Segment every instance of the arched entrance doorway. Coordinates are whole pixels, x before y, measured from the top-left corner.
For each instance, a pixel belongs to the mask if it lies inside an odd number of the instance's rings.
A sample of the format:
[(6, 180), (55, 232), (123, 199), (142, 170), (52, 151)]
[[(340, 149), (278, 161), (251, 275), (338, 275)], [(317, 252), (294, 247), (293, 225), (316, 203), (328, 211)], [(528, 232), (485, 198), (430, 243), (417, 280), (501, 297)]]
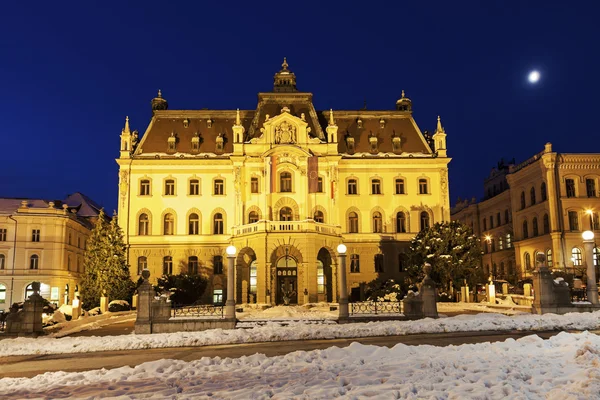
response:
[(298, 300), (298, 287), (297, 283), (298, 279), (297, 266), (297, 260), (287, 254), (286, 255), (278, 259), (276, 267), (276, 286), (277, 290), (276, 299), (276, 304), (297, 304)]
[(330, 252), (325, 248), (321, 248), (318, 253), (317, 258), (317, 288), (320, 301), (333, 302), (332, 296), (333, 292), (332, 283), (332, 261)]

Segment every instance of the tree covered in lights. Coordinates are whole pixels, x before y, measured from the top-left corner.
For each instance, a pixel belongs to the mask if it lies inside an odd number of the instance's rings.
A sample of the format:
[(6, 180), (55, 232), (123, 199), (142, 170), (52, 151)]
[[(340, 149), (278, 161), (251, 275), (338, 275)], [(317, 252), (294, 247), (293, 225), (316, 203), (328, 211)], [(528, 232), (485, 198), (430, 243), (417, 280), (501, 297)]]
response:
[(480, 241), (473, 233), (469, 227), (457, 221), (437, 223), (431, 227), (420, 232), (412, 239), (407, 256), (407, 272), (412, 282), (420, 282), (424, 277), (423, 267), (425, 263), (431, 264), (432, 270), (430, 276), (441, 288), (449, 289), (451, 282), (457, 288), (463, 285), (465, 279), (470, 286), (486, 281), (481, 264), (482, 251)]
[(109, 221), (102, 209), (87, 242), (83, 265), (84, 270), (81, 284), (80, 293), (84, 309), (88, 309), (99, 306), (103, 291), (110, 301), (115, 300), (125, 300), (130, 301), (135, 285), (131, 279), (126, 257), (126, 246), (123, 239), (122, 231), (118, 224), (116, 215)]

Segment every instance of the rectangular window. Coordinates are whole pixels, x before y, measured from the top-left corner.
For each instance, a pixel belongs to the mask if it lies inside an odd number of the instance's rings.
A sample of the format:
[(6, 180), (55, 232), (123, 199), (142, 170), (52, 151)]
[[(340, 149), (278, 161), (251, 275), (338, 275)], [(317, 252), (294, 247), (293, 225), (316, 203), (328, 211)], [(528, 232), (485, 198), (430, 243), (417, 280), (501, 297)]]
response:
[(593, 179), (586, 179), (586, 185), (587, 197), (596, 197), (595, 180)]
[(376, 179), (373, 179), (371, 183), (372, 185), (372, 194), (381, 194), (381, 184), (380, 180)]
[(213, 257), (213, 270), (215, 275), (222, 274), (223, 274), (223, 257), (219, 255), (217, 255)]
[(501, 224), (501, 214), (498, 212), (496, 216), (496, 226), (500, 226)]
[(384, 263), (383, 254), (376, 254), (375, 257), (374, 262), (375, 272), (378, 273), (383, 273), (384, 271)]
[(419, 194), (428, 194), (428, 190), (427, 181), (426, 179), (419, 179)]
[(318, 261), (317, 271), (317, 275), (318, 293), (321, 294), (325, 293), (325, 283), (324, 270), (322, 262)]
[(32, 242), (40, 242), (40, 229), (33, 229), (32, 232)]
[(251, 180), (251, 193), (259, 193), (259, 182), (257, 177), (252, 177)]
[(509, 223), (510, 222), (510, 218), (509, 211), (508, 209), (506, 210), (505, 211), (505, 224)]
[(280, 176), (280, 192), (292, 192), (292, 176), (290, 172), (282, 172)]
[(569, 197), (575, 197), (576, 193), (575, 192), (575, 183), (574, 179), (566, 179), (566, 196)]
[(494, 227), (494, 225), (493, 216), (490, 216), (489, 219), (490, 225), (490, 229), (493, 229)]
[(487, 221), (484, 217), (483, 222), (483, 229), (484, 231), (487, 230)]
[(5, 228), (1, 229), (0, 230), (0, 242), (3, 242), (7, 240), (7, 229)]
[(578, 215), (576, 211), (570, 211), (568, 212), (569, 226), (571, 231), (577, 231), (579, 230), (578, 219)]
[(165, 195), (175, 195), (175, 181), (173, 180), (166, 180), (165, 183)]
[(594, 213), (589, 217), (591, 218), (591, 222), (592, 230), (600, 230), (600, 222), (598, 213)]
[(59, 288), (57, 287), (51, 287), (50, 300), (51, 301), (58, 301), (59, 299)]
[(359, 255), (357, 254), (352, 254), (351, 257), (350, 268), (350, 272), (353, 273), (360, 273), (360, 262)]
[(405, 194), (405, 187), (404, 180), (402, 179), (396, 179), (395, 182), (395, 193), (398, 194)]
[(140, 182), (140, 196), (149, 196), (150, 194), (150, 181), (148, 180), (143, 180), (141, 181)]
[(318, 177), (317, 180), (317, 191), (318, 193), (322, 193), (324, 192), (323, 183), (323, 179), (322, 177)]
[(253, 295), (257, 293), (257, 269), (256, 262), (253, 262), (250, 267), (250, 291)]
[(348, 182), (348, 194), (351, 195), (356, 195), (357, 193), (357, 180), (353, 179), (350, 179)]
[(221, 179), (216, 179), (214, 182), (214, 195), (223, 195), (224, 193), (224, 181)]
[(213, 303), (219, 305), (223, 303), (223, 290), (221, 289), (214, 289), (213, 292)]
[(190, 179), (189, 188), (189, 195), (196, 196), (200, 194), (200, 184), (199, 180), (195, 179), (191, 180)]

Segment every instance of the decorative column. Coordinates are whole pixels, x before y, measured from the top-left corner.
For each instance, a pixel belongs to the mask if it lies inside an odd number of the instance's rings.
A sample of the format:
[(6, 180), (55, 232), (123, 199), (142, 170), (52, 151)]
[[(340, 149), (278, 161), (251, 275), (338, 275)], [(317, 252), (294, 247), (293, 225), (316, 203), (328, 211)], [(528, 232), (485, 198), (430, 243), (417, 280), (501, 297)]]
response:
[(348, 300), (346, 278), (346, 254), (347, 248), (344, 244), (340, 244), (337, 248), (338, 253), (339, 275), (339, 289), (340, 293), (339, 302), (339, 318), (342, 319), (348, 318), (349, 314), (348, 305)]
[(235, 292), (235, 258), (237, 250), (234, 245), (229, 245), (226, 250), (228, 263), (227, 276), (227, 291), (225, 305), (225, 314), (226, 318), (231, 319), (236, 319), (235, 310), (235, 302), (234, 298)]
[(587, 283), (586, 292), (588, 301), (595, 305), (599, 303), (598, 289), (596, 279), (596, 275), (594, 263), (593, 261), (594, 257), (593, 251), (595, 244), (594, 239), (594, 235), (593, 231), (586, 231), (582, 233), (584, 248), (586, 256), (586, 260), (587, 268), (586, 272), (587, 276)]

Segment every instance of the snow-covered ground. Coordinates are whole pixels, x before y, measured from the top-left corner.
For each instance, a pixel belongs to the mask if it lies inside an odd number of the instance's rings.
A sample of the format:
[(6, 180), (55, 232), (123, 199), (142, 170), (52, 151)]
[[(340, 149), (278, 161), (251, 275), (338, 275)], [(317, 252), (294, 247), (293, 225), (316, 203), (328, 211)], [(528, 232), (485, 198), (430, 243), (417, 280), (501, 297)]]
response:
[(236, 316), (240, 321), (251, 320), (323, 320), (333, 320), (338, 318), (338, 311), (330, 311), (330, 303), (313, 303), (309, 307), (303, 306), (276, 306), (267, 308), (263, 310), (259, 307), (252, 305), (243, 306), (244, 312), (237, 312)]
[(136, 317), (136, 311), (125, 311), (123, 312), (108, 312), (105, 314), (94, 316), (81, 317), (74, 321), (67, 321), (45, 328), (45, 331), (48, 335), (48, 337), (58, 338), (70, 335), (77, 332), (92, 330), (117, 323), (131, 321), (135, 321)]
[(494, 313), (501, 313), (507, 315), (512, 315), (526, 313), (531, 313), (531, 306), (506, 305), (496, 306), (486, 302), (478, 303), (465, 303), (459, 302), (455, 303), (445, 302), (436, 303), (439, 314), (440, 313), (470, 311)]
[(573, 313), (562, 315), (548, 314), (542, 315), (524, 314), (509, 316), (498, 314), (486, 313), (471, 315), (463, 315), (447, 318), (433, 319), (429, 318), (412, 321), (395, 321), (341, 324), (326, 324), (318, 325), (299, 322), (290, 322), (289, 326), (270, 324), (249, 329), (238, 329), (226, 330), (218, 329), (196, 332), (182, 332), (166, 334), (128, 335), (97, 337), (39, 338), (20, 338), (0, 340), (0, 364), (3, 356), (17, 355), (79, 353), (112, 350), (198, 346), (242, 343), (268, 342), (298, 340), (384, 336), (429, 333), (477, 331), (495, 331), (510, 330), (533, 331), (556, 330), (591, 330), (600, 328), (600, 311), (592, 313)]
[(442, 347), (397, 345), (390, 348), (354, 343), (345, 348), (332, 347), (324, 350), (300, 351), (270, 358), (260, 354), (233, 359), (205, 358), (195, 361), (159, 360), (135, 366), (73, 373), (58, 372), (47, 373), (31, 378), (0, 378), (0, 397), (13, 398), (129, 398), (159, 399), (208, 398), (231, 399), (356, 399), (360, 398), (399, 399), (433, 398), (438, 399), (598, 399), (600, 389), (600, 336), (585, 332), (578, 334), (562, 333), (546, 341), (534, 335), (516, 340), (511, 339), (501, 342)]

